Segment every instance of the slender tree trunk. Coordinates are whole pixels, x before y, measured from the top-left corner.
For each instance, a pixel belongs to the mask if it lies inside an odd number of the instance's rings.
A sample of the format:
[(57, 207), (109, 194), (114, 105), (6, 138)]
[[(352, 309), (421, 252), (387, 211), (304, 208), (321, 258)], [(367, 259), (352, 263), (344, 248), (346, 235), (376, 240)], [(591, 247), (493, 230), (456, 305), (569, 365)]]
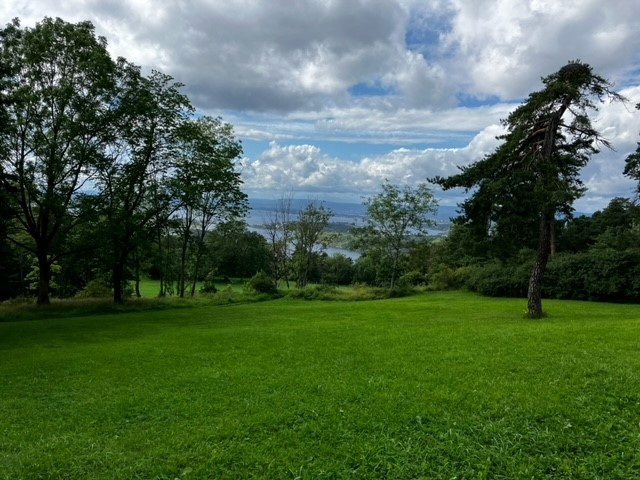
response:
[(543, 214), (540, 219), (539, 232), (539, 240), (535, 264), (530, 278), (528, 290), (528, 307), (527, 314), (529, 318), (541, 318), (544, 313), (542, 307), (542, 285), (545, 272), (549, 257), (550, 250), (551, 228), (551, 216), (547, 214)]
[(137, 298), (141, 298), (140, 287), (140, 261), (139, 250), (137, 249), (133, 252), (135, 252), (134, 262), (135, 262), (134, 272), (135, 282), (135, 293)]
[(158, 257), (160, 284), (158, 296), (162, 297), (166, 296), (165, 278), (166, 264), (163, 253), (162, 244), (162, 231), (160, 227), (158, 227)]
[(399, 263), (400, 249), (398, 248), (394, 248), (392, 255), (393, 255), (393, 259), (391, 277), (390, 288), (393, 289), (395, 285), (397, 273), (398, 263)]
[(128, 248), (124, 248), (116, 254), (116, 259), (114, 262), (112, 270), (114, 295), (114, 303), (119, 304), (124, 303), (124, 288), (126, 264), (129, 257), (129, 252)]
[(194, 298), (199, 272), (199, 266), (202, 256), (202, 243), (200, 243), (197, 249), (196, 256), (193, 269), (193, 276), (190, 289), (190, 296)]
[(199, 269), (200, 263), (204, 255), (205, 251), (205, 243), (206, 230), (203, 228), (200, 232), (198, 243), (196, 251), (196, 256), (194, 264), (193, 273), (193, 280), (191, 286), (190, 296), (194, 298), (199, 273)]
[(45, 250), (44, 252), (38, 252), (37, 256), (39, 269), (39, 277), (38, 288), (37, 305), (48, 305), (50, 302), (50, 290), (51, 270), (48, 257)]
[(188, 244), (188, 236), (183, 241), (181, 248), (180, 267), (178, 282), (179, 297), (184, 298), (185, 289), (186, 267), (186, 260)]
[(550, 256), (552, 257), (556, 255), (557, 251), (557, 240), (556, 231), (557, 221), (553, 218), (550, 223)]
[[(530, 279), (528, 290), (528, 304), (527, 315), (531, 318), (541, 318), (544, 314), (542, 307), (542, 283), (551, 251), (552, 235), (555, 236), (552, 232), (552, 222), (554, 222), (554, 217), (555, 211), (550, 213), (544, 207), (540, 220), (538, 245), (535, 264)], [(546, 128), (542, 151), (542, 157), (539, 161), (544, 164), (552, 161), (556, 137), (561, 117), (571, 103), (571, 96), (567, 96), (560, 107), (550, 115)], [(552, 249), (555, 251), (555, 244)]]
[(113, 279), (114, 303), (119, 304), (123, 303), (124, 299), (123, 291), (124, 271), (124, 265), (120, 261), (116, 261), (113, 266), (113, 273), (112, 271)]

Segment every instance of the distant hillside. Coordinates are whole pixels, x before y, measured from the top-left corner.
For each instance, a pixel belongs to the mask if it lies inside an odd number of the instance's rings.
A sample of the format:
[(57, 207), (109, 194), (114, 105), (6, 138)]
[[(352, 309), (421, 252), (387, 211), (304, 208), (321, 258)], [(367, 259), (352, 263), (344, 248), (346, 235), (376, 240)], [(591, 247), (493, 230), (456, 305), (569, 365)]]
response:
[[(322, 203), (327, 207), (331, 209), (335, 216), (340, 217), (363, 217), (366, 212), (366, 207), (362, 204), (355, 203), (337, 202), (326, 201)], [(259, 199), (250, 199), (249, 203), (252, 210), (257, 211), (275, 211), (279, 200)], [(440, 223), (450, 223), (450, 219), (457, 216), (457, 207), (453, 206), (440, 206), (435, 219)], [(309, 200), (294, 199), (292, 202), (292, 210), (296, 212), (306, 207)]]

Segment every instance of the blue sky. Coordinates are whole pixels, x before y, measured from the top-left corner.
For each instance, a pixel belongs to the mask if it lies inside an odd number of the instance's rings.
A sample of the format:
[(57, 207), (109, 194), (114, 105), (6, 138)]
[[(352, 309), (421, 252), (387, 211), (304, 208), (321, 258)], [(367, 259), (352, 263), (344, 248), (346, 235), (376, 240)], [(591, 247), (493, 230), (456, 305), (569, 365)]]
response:
[[(630, 197), (634, 185), (622, 175), (624, 160), (640, 139), (640, 113), (632, 108), (640, 99), (640, 2), (621, 0), (309, 0), (192, 0), (188, 2), (140, 0), (7, 0), (0, 7), (0, 19), (19, 17), (24, 25), (33, 25), (45, 16), (58, 16), (68, 21), (92, 20), (98, 33), (106, 37), (113, 56), (121, 55), (148, 70), (157, 69), (180, 80), (199, 112), (221, 117), (234, 125), (237, 137), (244, 142), (244, 155), (238, 162), (246, 190), (252, 198), (277, 198), (288, 192), (299, 198), (360, 202), (362, 197), (377, 192), (384, 179), (401, 184), (416, 184), (434, 175), (447, 175), (496, 149), (495, 136), (502, 132), (499, 122), (531, 92), (541, 87), (540, 78), (557, 70), (570, 60), (580, 59), (611, 80), (630, 100), (629, 106), (604, 104), (594, 116), (597, 126), (612, 143), (616, 151), (602, 151), (584, 170), (583, 179), (589, 190), (576, 206), (579, 211), (589, 212), (604, 207), (613, 196)], [(453, 205), (463, 197), (461, 192), (436, 193), (442, 204)]]

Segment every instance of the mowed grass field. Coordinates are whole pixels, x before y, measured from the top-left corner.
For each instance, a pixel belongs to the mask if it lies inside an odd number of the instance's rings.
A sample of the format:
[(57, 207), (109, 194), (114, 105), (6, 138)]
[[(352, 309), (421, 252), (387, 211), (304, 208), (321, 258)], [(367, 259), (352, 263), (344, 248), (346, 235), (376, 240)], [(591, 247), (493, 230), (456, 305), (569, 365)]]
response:
[(287, 298), (260, 303), (186, 308), (0, 323), (0, 479), (121, 479), (282, 478), (587, 479), (640, 479), (640, 306), (551, 301), (544, 303), (551, 316), (540, 321), (524, 320), (524, 300), (487, 299), (459, 291), (379, 301), (347, 302), (312, 302)]

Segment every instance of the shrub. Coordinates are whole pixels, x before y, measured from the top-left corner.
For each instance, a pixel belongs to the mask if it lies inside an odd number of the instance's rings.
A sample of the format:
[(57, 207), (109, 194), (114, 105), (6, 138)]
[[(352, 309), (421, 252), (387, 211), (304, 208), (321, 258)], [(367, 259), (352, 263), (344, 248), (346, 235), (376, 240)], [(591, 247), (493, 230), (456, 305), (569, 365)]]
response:
[(337, 298), (338, 289), (334, 286), (324, 285), (309, 285), (303, 288), (291, 290), (288, 295), (294, 298), (302, 298), (308, 300), (333, 300)]
[(463, 267), (453, 268), (443, 265), (429, 277), (428, 290), (455, 290), (464, 288), (469, 280), (471, 269), (470, 267)]
[(532, 267), (529, 262), (520, 265), (506, 264), (496, 261), (495, 261), (471, 267), (467, 286), (471, 290), (487, 296), (502, 297), (525, 297), (527, 293), (528, 284), (530, 273)]
[(200, 287), (199, 292), (206, 294), (213, 294), (218, 291), (215, 285), (214, 278), (214, 272), (212, 271), (207, 274), (203, 283)]
[(113, 291), (111, 287), (102, 279), (98, 278), (90, 281), (87, 284), (83, 289), (76, 293), (75, 297), (82, 298), (105, 298), (109, 297), (113, 295)]
[(259, 271), (250, 279), (248, 283), (251, 289), (258, 293), (273, 295), (278, 293), (276, 285), (272, 278), (262, 271)]
[(387, 291), (387, 298), (397, 298), (404, 297), (412, 295), (415, 291), (413, 286), (408, 284), (399, 283), (393, 287), (388, 289), (382, 289)]
[(618, 251), (611, 249), (593, 248), (587, 252), (559, 255), (550, 261), (543, 287), (543, 291), (546, 296), (563, 299), (571, 299), (620, 302), (636, 302), (640, 300), (640, 292), (638, 278), (640, 271), (640, 254), (632, 251)]
[(398, 281), (398, 285), (405, 285), (416, 286), (425, 284), (426, 279), (424, 274), (418, 271), (410, 271), (401, 276)]

